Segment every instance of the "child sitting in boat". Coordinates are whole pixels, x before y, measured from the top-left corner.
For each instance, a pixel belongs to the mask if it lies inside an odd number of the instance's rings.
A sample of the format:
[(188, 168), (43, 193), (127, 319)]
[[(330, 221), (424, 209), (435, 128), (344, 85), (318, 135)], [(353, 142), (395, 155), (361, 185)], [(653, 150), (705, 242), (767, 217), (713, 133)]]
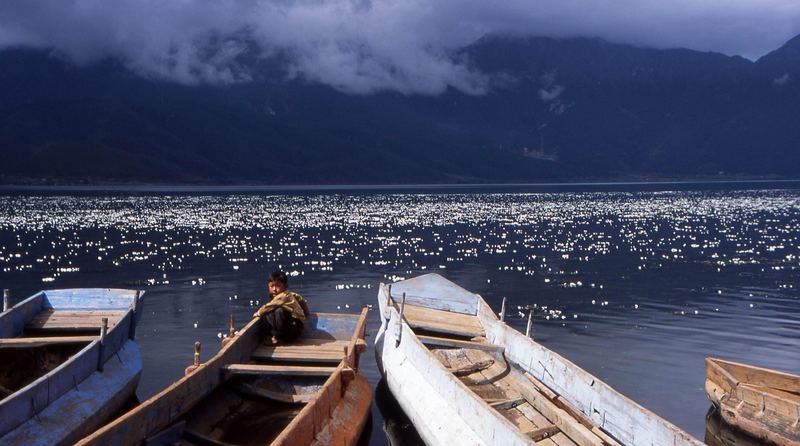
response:
[(253, 317), (261, 317), (261, 322), (264, 328), (264, 334), (270, 336), (273, 344), (280, 342), (291, 342), (301, 334), (309, 310), (306, 300), (298, 294), (288, 290), (288, 279), (285, 272), (278, 270), (270, 274), (268, 281), (268, 290), (272, 299), (254, 313)]

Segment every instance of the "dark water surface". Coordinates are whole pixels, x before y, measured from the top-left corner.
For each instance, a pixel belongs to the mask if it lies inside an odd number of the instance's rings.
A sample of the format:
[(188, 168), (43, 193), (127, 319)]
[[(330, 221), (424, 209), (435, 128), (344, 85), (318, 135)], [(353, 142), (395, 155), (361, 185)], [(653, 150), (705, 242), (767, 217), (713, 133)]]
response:
[[(140, 287), (146, 290), (145, 312), (137, 332), (145, 366), (138, 394), (144, 399), (177, 379), (192, 359), (194, 340), (202, 341), (204, 360), (217, 350), (231, 313), (240, 326), (266, 298), (265, 277), (277, 266), (291, 272), (291, 287), (308, 298), (314, 311), (351, 312), (376, 303), (377, 284), (435, 271), (482, 295), (496, 309), (505, 295), (512, 305), (510, 324), (523, 331), (525, 322), (515, 307), (534, 304), (547, 309), (536, 316), (534, 337), (656, 413), (703, 439), (708, 403), (703, 388), (703, 359), (709, 355), (800, 373), (800, 190), (713, 191), (513, 193), (399, 193), (317, 194), (308, 191), (278, 194), (218, 194), (0, 195), (0, 288), (10, 288), (18, 299), (41, 289), (71, 287)], [(387, 445), (384, 426), (404, 444), (414, 443), (414, 435), (385, 388), (378, 387), (371, 434), (364, 444)], [(376, 386), (379, 377), (371, 350), (363, 359), (362, 370)], [(372, 341), (379, 324), (376, 305), (369, 318), (368, 341)]]

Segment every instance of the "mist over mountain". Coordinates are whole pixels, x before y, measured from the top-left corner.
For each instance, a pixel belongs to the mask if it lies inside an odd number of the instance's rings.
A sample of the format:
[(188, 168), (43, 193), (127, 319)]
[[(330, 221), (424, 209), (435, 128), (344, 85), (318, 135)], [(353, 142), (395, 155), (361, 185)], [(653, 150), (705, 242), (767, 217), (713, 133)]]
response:
[(449, 87), (440, 94), (418, 94), (384, 90), (357, 95), (305, 77), (291, 76), (291, 66), (279, 51), (266, 58), (239, 53), (237, 63), (247, 64), (249, 80), (237, 83), (184, 85), (141, 75), (110, 58), (77, 67), (46, 50), (8, 49), (0, 52), (0, 182), (43, 180), (62, 182), (181, 182), (291, 184), (328, 183), (502, 182), (556, 181), (598, 179), (730, 176), (798, 176), (800, 164), (800, 35), (756, 61), (715, 53), (641, 48), (594, 39), (485, 37), (460, 50), (456, 56), (469, 71), (488, 80), (483, 91)]

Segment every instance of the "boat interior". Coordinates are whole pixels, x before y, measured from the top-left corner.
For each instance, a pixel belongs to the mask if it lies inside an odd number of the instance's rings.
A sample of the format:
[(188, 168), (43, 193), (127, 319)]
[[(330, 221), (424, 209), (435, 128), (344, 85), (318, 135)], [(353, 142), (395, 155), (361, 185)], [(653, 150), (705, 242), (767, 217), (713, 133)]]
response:
[(709, 378), (725, 387), (729, 391), (738, 387), (739, 392), (731, 392), (732, 404), (736, 405), (740, 401), (757, 406), (762, 406), (762, 399), (760, 395), (768, 396), (770, 400), (781, 401), (796, 407), (789, 409), (788, 416), (793, 417), (800, 417), (800, 413), (795, 409), (800, 409), (800, 376), (723, 360), (714, 358), (707, 358), (707, 373)]
[(402, 306), (403, 317), (422, 343), (444, 367), (472, 391), (475, 395), (508, 420), (536, 444), (551, 446), (615, 445), (620, 444), (601, 430), (580, 412), (572, 407), (544, 384), (506, 359), (503, 346), (491, 344), (486, 338), (483, 326), (478, 315), (461, 313), (448, 309), (431, 308), (439, 303), (427, 305), (424, 298), (410, 299), (403, 304), (399, 295), (392, 290), (389, 302), (399, 312)]
[[(249, 355), (249, 359), (241, 363), (224, 365), (222, 369), (225, 376), (224, 382), (170, 426), (144, 442), (148, 445), (260, 445), (272, 443), (306, 405), (315, 399), (347, 355), (346, 351), (360, 322), (360, 315), (315, 313), (309, 317), (307, 327), (299, 339), (289, 344), (274, 344), (261, 342)], [(253, 325), (250, 329), (261, 330), (261, 325)], [(265, 338), (258, 333), (259, 340)]]
[(90, 343), (100, 337), (104, 319), (107, 320), (107, 330), (111, 329), (124, 317), (128, 310), (112, 309), (105, 310), (93, 308), (90, 304), (86, 309), (71, 305), (61, 306), (65, 301), (59, 292), (41, 292), (18, 304), (0, 315), (0, 400), (9, 396), (57, 367), (86, 347)]
[(44, 344), (36, 346), (28, 346), (21, 348), (17, 346), (11, 348), (2, 342), (7, 339), (0, 339), (0, 400), (11, 395), (57, 367), (86, 346), (89, 341), (83, 342)]

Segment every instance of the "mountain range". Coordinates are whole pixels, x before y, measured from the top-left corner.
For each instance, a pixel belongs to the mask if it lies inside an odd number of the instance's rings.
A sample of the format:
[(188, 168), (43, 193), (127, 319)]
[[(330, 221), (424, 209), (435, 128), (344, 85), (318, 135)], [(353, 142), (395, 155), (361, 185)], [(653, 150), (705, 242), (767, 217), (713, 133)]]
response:
[(472, 68), (497, 80), (485, 95), (467, 94), (452, 88), (437, 96), (405, 94), (389, 91), (365, 95), (347, 94), (325, 85), (287, 77), (280, 57), (259, 61), (259, 76), (250, 82), (224, 86), (204, 85), (189, 86), (141, 77), (112, 59), (77, 67), (43, 50), (7, 49), (0, 52), (0, 183), (107, 183), (328, 184), (461, 183), (731, 177), (797, 177), (800, 173), (800, 35), (755, 62), (736, 56), (677, 49), (642, 48), (594, 39), (513, 38), (493, 36), (478, 40), (458, 53)]

